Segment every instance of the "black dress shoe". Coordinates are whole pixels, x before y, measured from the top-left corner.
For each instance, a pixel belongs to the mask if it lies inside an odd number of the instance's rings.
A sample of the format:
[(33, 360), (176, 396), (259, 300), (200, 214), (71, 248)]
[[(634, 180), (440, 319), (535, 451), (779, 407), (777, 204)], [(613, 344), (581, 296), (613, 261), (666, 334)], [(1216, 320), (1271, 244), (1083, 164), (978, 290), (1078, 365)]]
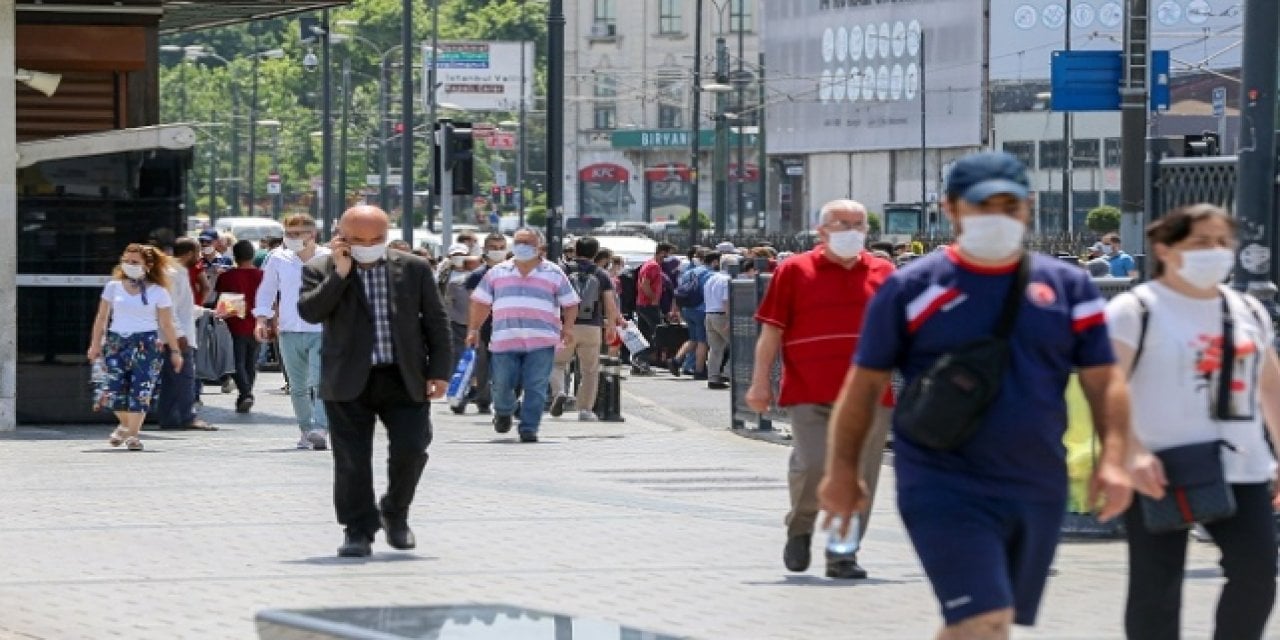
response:
[(531, 432), (523, 431), (519, 433), (520, 442), (525, 443), (538, 443), (538, 436), (536, 432)]
[(789, 538), (784, 550), (784, 564), (789, 571), (796, 572), (804, 572), (810, 567), (812, 534), (799, 534)]
[(559, 417), (563, 415), (565, 406), (568, 399), (567, 395), (561, 394), (555, 397), (552, 401), (549, 412), (552, 417)]
[(493, 425), (496, 432), (500, 434), (508, 433), (511, 429), (513, 423), (512, 416), (504, 416), (498, 415), (493, 418)]
[(343, 544), (338, 549), (338, 556), (346, 558), (361, 558), (371, 556), (372, 551), (371, 547), (372, 537), (363, 533), (351, 531), (346, 531)]
[(717, 390), (721, 390), (728, 389), (730, 385), (728, 383), (719, 381), (709, 381), (707, 385), (709, 389)]
[(673, 358), (668, 361), (668, 368), (670, 372), (673, 376), (678, 377), (681, 375), (681, 362), (675, 358)]
[(394, 518), (389, 518), (384, 515), (381, 520), (387, 543), (392, 547), (399, 550), (409, 550), (416, 548), (416, 538), (404, 519)]
[(859, 566), (856, 555), (852, 556), (841, 556), (839, 557), (827, 555), (826, 575), (828, 578), (841, 579), (865, 579), (868, 575), (865, 569)]
[(490, 405), (486, 404), (477, 404), (477, 410), (478, 414), (483, 415), (487, 415), (491, 414)]

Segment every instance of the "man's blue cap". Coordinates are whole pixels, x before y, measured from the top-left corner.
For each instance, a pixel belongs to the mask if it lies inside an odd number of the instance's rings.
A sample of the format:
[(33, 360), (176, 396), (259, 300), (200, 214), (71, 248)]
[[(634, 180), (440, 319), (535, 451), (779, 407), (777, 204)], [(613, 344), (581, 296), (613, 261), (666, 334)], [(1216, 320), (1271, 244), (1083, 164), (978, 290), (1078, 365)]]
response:
[(966, 156), (955, 162), (948, 176), (946, 188), (946, 192), (949, 198), (959, 197), (973, 204), (978, 204), (995, 195), (1008, 194), (1020, 199), (1027, 199), (1029, 191), (1029, 182), (1024, 165), (1013, 155), (1002, 152), (982, 152)]
[(212, 242), (218, 240), (219, 236), (217, 230), (213, 229), (206, 229), (200, 233), (199, 238), (200, 242)]

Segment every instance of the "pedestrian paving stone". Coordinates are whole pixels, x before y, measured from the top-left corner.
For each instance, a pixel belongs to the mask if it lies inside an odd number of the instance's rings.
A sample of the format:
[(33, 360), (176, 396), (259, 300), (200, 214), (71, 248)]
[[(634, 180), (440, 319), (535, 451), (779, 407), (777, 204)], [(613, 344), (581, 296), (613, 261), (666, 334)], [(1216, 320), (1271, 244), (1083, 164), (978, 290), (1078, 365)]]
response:
[[(255, 613), (265, 609), (499, 603), (610, 620), (641, 628), (698, 638), (930, 637), (939, 625), (933, 597), (895, 513), (891, 467), (887, 469), (862, 559), (873, 579), (842, 584), (822, 578), (820, 536), (815, 536), (815, 565), (804, 575), (788, 574), (781, 565), (787, 448), (737, 437), (727, 430), (727, 395), (662, 377), (626, 382), (623, 424), (578, 423), (573, 417), (546, 420), (538, 445), (516, 445), (514, 437), (494, 434), (486, 417), (435, 411), (432, 455), (410, 518), (420, 544), (412, 553), (390, 550), (379, 536), (372, 559), (354, 561), (333, 557), (341, 535), (331, 513), (331, 453), (294, 450), (297, 434), (278, 374), (263, 374), (254, 414), (231, 413), (234, 396), (208, 393), (205, 414), (221, 431), (144, 432), (145, 453), (112, 451), (106, 444), (107, 426), (27, 428), (0, 438), (0, 638), (253, 638)], [(1037, 629), (1017, 631), (1017, 638), (1120, 638), (1126, 557), (1122, 543), (1063, 544)], [(1191, 548), (1183, 619), (1186, 637), (1207, 637), (1219, 585), (1214, 548), (1197, 543)], [(383, 487), (386, 441), (378, 435), (375, 483)]]

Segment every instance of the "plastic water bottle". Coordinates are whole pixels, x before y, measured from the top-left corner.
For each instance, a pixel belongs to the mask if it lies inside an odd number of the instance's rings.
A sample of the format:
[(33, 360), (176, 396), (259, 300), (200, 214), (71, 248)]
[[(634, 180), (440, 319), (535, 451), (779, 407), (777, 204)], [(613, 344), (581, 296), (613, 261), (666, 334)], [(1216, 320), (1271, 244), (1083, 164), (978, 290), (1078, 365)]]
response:
[(460, 357), (452, 376), (445, 396), (449, 401), (450, 405), (456, 408), (463, 406), (466, 401), (468, 387), (470, 383), (476, 355), (474, 348), (467, 348)]
[(845, 520), (840, 516), (833, 516), (831, 525), (827, 532), (828, 538), (826, 549), (826, 553), (831, 556), (852, 556), (857, 552), (860, 546), (860, 514), (854, 513), (850, 519), (847, 534), (841, 535), (840, 531)]

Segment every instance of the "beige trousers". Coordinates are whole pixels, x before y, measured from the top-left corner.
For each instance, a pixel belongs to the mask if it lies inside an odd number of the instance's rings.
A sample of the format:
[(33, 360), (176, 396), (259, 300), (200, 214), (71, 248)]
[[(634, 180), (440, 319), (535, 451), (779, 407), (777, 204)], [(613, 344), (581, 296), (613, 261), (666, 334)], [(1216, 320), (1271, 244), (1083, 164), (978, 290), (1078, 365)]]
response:
[[(807, 404), (790, 407), (792, 438), (792, 450), (789, 462), (789, 482), (791, 509), (785, 521), (788, 529), (788, 537), (814, 532), (819, 506), (817, 490), (824, 473), (828, 447), (828, 423), (832, 410), (832, 405)], [(866, 511), (861, 514), (862, 534), (866, 533), (875, 496), (885, 444), (893, 410), (878, 405), (859, 462), (863, 480), (867, 486), (870, 500)]]
[(576, 406), (579, 411), (591, 411), (595, 404), (598, 386), (598, 377), (600, 365), (600, 351), (603, 340), (603, 328), (595, 326), (575, 325), (572, 331), (573, 342), (556, 353), (550, 381), (553, 398), (564, 393), (566, 371), (575, 354), (579, 360), (579, 367), (582, 377), (576, 396)]

